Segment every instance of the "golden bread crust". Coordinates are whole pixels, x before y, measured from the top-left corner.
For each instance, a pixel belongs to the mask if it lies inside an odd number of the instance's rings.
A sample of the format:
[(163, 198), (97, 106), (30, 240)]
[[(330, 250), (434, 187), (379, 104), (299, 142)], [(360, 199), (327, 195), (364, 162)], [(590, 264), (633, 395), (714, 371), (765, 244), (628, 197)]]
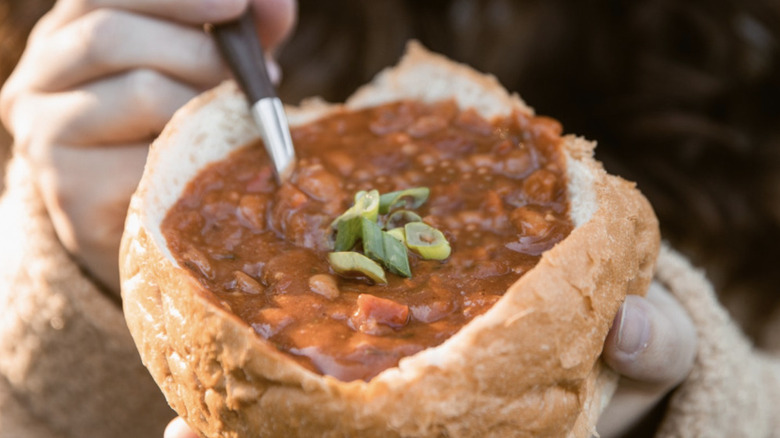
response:
[[(443, 344), (403, 359), (398, 367), (388, 369), (370, 381), (343, 382), (305, 370), (254, 333), (253, 329), (220, 306), (187, 271), (177, 265), (165, 246), (158, 225), (196, 170), (257, 136), (242, 97), (233, 83), (227, 83), (201, 96), (180, 110), (153, 146), (142, 182), (131, 202), (120, 257), (124, 310), (128, 324), (144, 361), (173, 408), (206, 437), (301, 436), (422, 437), (591, 436), (599, 413), (612, 393), (617, 377), (598, 360), (611, 322), (626, 294), (643, 294), (649, 284), (659, 246), (658, 223), (648, 203), (632, 184), (607, 174), (592, 157), (593, 144), (575, 137), (565, 137), (573, 217), (576, 227), (566, 239), (544, 254), (539, 264), (517, 281), (489, 311), (478, 317)], [(359, 90), (345, 105), (310, 103), (288, 112), (292, 124), (301, 124), (334, 111), (364, 107), (404, 98), (432, 101), (454, 97), (461, 107), (474, 107), (486, 117), (510, 114), (512, 110), (532, 112), (517, 96), (508, 94), (494, 79), (430, 53), (413, 43), (399, 66), (382, 72), (375, 81)]]

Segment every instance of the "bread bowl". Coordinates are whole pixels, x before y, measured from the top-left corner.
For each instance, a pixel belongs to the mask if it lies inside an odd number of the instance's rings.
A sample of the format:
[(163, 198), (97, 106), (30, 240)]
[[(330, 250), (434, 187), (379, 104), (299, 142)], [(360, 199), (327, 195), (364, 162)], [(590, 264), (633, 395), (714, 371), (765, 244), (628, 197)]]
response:
[[(595, 421), (613, 392), (617, 377), (598, 359), (607, 333), (625, 294), (643, 294), (650, 281), (659, 245), (658, 225), (651, 208), (632, 183), (607, 174), (593, 158), (594, 143), (572, 136), (564, 136), (559, 145), (565, 156), (569, 212), (574, 228), (568, 236), (541, 255), (537, 265), (520, 277), (489, 310), (474, 319), (442, 343), (407, 357), (368, 380), (343, 381), (305, 368), (259, 336), (253, 328), (227, 309), (186, 269), (177, 262), (160, 228), (168, 212), (181, 196), (190, 180), (203, 168), (259, 137), (240, 92), (230, 81), (198, 97), (179, 111), (152, 146), (143, 178), (131, 202), (120, 252), (123, 303), (126, 320), (143, 360), (173, 408), (206, 437), (293, 436), (559, 436), (586, 437), (595, 432)], [(533, 111), (518, 96), (507, 93), (493, 78), (429, 52), (413, 42), (398, 66), (385, 70), (340, 106), (313, 101), (287, 111), (292, 127), (307, 124), (339, 111), (355, 111), (403, 99), (427, 102), (454, 99), (459, 108), (472, 108), (486, 119)]]

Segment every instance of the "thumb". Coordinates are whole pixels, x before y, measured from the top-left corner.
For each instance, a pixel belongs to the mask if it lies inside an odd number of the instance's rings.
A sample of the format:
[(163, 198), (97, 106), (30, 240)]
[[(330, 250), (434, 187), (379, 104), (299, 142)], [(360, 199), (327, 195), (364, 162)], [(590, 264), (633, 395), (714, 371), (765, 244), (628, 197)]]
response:
[(664, 397), (667, 393), (687, 376), (692, 368), (696, 352), (697, 337), (694, 325), (684, 308), (661, 285), (654, 283), (649, 289), (646, 297), (628, 296), (620, 310), (607, 337), (603, 354), (604, 361), (622, 376), (615, 394), (599, 420), (597, 428), (602, 437), (619, 436), (647, 415)]
[(625, 377), (654, 386), (671, 387), (681, 382), (687, 375), (692, 367), (696, 349), (697, 339), (695, 327), (683, 307), (659, 284), (655, 283), (649, 288), (646, 298), (631, 295), (627, 297), (616, 318), (605, 344), (604, 357), (608, 365)]

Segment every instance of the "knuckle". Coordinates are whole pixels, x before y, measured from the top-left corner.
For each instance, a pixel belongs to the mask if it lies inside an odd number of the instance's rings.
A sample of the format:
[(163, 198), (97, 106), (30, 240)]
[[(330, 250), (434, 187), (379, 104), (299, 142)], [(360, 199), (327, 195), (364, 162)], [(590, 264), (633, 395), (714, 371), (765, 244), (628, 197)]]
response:
[(82, 62), (91, 65), (101, 67), (110, 67), (113, 59), (112, 54), (116, 53), (120, 30), (124, 13), (120, 11), (105, 9), (95, 9), (82, 17), (76, 25), (76, 34), (69, 42), (74, 45), (74, 52), (80, 57)]
[(5, 126), (9, 129), (9, 132), (13, 134), (12, 109), (19, 93), (18, 89), (15, 84), (12, 77), (0, 90), (0, 118)]
[(74, 0), (74, 3), (78, 5), (81, 10), (90, 10), (101, 7), (102, 5), (100, 0)]
[(45, 147), (45, 139), (51, 132), (36, 126), (37, 100), (35, 94), (18, 91), (9, 91), (7, 95), (4, 90), (2, 98), (2, 119), (9, 132), (13, 137), (14, 150), (32, 158), (43, 155)]
[(132, 105), (134, 111), (142, 114), (146, 113), (155, 112), (159, 105), (161, 91), (165, 86), (167, 81), (163, 74), (151, 69), (136, 69), (127, 74), (126, 92), (130, 95), (130, 105)]
[(89, 11), (103, 6), (101, 0), (61, 0), (60, 3), (65, 3), (68, 5), (68, 9), (72, 11)]
[(137, 123), (137, 128), (146, 131), (147, 136), (157, 135), (172, 115), (179, 103), (173, 94), (177, 84), (164, 74), (152, 69), (137, 69), (127, 74), (126, 82), (127, 104)]

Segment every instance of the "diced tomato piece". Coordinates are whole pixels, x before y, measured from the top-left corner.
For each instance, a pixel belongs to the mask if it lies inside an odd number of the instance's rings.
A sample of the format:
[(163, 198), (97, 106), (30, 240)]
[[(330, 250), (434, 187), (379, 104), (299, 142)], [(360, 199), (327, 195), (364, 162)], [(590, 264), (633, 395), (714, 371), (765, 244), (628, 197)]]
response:
[(355, 328), (362, 332), (369, 334), (379, 334), (384, 331), (377, 325), (383, 325), (396, 329), (404, 326), (408, 322), (409, 312), (408, 306), (396, 302), (388, 299), (380, 298), (370, 294), (359, 294), (357, 301), (357, 311), (353, 314), (351, 319)]

